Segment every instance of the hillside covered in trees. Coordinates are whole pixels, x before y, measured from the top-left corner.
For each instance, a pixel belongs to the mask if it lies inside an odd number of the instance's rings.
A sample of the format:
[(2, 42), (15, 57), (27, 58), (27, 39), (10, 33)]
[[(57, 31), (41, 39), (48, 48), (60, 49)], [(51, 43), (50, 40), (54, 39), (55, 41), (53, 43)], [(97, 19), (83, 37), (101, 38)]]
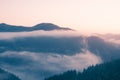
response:
[(120, 80), (120, 59), (118, 60), (117, 60), (110, 62), (94, 66), (92, 66), (87, 69), (86, 69), (81, 73), (82, 72), (78, 72), (74, 70), (69, 71), (65, 72), (62, 74), (57, 75), (44, 79), (47, 80)]

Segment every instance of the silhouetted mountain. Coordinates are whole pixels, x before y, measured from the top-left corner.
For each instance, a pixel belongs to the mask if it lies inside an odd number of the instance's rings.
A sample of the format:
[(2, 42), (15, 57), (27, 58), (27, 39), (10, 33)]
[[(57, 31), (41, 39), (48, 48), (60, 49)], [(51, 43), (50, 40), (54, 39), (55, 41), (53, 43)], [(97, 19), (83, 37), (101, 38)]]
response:
[(40, 23), (42, 24), (38, 24), (32, 27), (33, 30), (47, 30), (45, 31), (54, 30), (73, 30), (69, 28), (63, 28), (51, 23)]
[(6, 71), (4, 71), (4, 70), (0, 68), (0, 80), (20, 80), (18, 77)]
[(4, 23), (0, 24), (0, 32), (17, 32), (28, 31), (29, 28), (28, 27), (20, 26), (9, 25)]
[(111, 62), (98, 65), (94, 66), (96, 67), (92, 66), (85, 70), (81, 73), (82, 72), (73, 71), (69, 71), (59, 75), (56, 75), (52, 77), (47, 78), (44, 80), (119, 80), (120, 78), (120, 68), (119, 70), (120, 66), (120, 59), (118, 60), (116, 60)]
[(73, 30), (69, 28), (63, 28), (58, 26), (51, 23), (43, 23), (36, 25), (32, 27), (18, 26), (10, 25), (3, 23), (1, 24), (0, 25), (0, 32), (18, 32), (29, 31), (42, 30), (48, 31), (53, 30)]

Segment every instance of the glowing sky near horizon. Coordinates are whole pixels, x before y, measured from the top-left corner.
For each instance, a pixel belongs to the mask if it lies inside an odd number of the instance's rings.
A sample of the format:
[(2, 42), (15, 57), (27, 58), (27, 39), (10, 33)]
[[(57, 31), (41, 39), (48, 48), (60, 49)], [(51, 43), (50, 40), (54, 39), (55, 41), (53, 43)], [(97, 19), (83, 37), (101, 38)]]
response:
[(120, 0), (0, 0), (0, 23), (5, 23), (17, 25), (32, 26), (39, 23), (46, 22), (53, 23), (63, 27), (69, 27), (80, 31), (84, 33), (120, 33)]

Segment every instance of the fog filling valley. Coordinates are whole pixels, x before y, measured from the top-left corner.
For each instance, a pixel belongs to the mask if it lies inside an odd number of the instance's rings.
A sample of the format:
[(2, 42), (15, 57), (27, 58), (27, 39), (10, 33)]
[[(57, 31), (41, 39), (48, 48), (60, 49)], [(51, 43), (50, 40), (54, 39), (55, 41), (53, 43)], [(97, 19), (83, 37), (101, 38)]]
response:
[(98, 64), (115, 59), (119, 58), (120, 54), (119, 55), (120, 48), (119, 39), (120, 41), (119, 35), (115, 37), (115, 35), (113, 36), (112, 34), (112, 41), (111, 38), (107, 38), (105, 37), (109, 35), (84, 35), (79, 33), (81, 32), (73, 31), (56, 31), (58, 30), (50, 31), (46, 31), (38, 30), (40, 31), (22, 32), (0, 32), (0, 67), (18, 76), (23, 80), (42, 80), (46, 77), (53, 76), (51, 75), (58, 74), (64, 72), (68, 70), (74, 70), (81, 71), (86, 68), (90, 66)]

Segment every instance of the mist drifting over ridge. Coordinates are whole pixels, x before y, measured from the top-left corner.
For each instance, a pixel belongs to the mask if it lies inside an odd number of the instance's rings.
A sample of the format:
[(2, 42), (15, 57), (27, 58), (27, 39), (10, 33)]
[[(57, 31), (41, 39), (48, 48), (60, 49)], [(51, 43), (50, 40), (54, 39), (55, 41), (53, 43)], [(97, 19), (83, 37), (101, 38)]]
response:
[(120, 69), (119, 71), (120, 63), (120, 6), (120, 0), (0, 0), (0, 12), (1, 10), (0, 17), (0, 80), (40, 80), (120, 80)]
[[(84, 35), (80, 32), (79, 31), (67, 30), (48, 30), (50, 31), (42, 30), (34, 30), (36, 31), (8, 32), (0, 32), (0, 64), (1, 62), (0, 66), (13, 73), (19, 76), (21, 79), (26, 80), (32, 80), (35, 78), (43, 79), (46, 77), (56, 74), (58, 74), (65, 71), (73, 69), (80, 71), (92, 65), (94, 65), (113, 60), (120, 58), (120, 53), (119, 55), (120, 48), (120, 44), (116, 43), (109, 38), (107, 41), (106, 36), (94, 35)], [(116, 38), (111, 38), (117, 41)], [(26, 78), (25, 74), (26, 75), (29, 76)], [(30, 74), (28, 75), (28, 73), (32, 73)]]

